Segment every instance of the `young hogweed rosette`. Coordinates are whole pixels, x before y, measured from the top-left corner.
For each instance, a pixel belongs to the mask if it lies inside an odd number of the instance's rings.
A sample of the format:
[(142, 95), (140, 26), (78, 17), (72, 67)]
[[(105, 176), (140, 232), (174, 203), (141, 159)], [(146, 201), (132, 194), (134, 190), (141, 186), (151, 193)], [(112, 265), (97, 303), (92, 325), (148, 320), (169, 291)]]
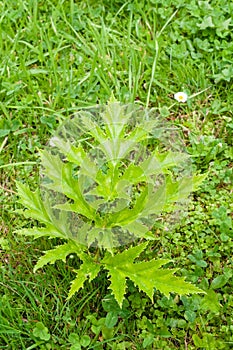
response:
[[(111, 288), (120, 306), (125, 292), (125, 278), (129, 278), (152, 298), (155, 278), (169, 279), (169, 287), (160, 281), (156, 287), (166, 294), (171, 290), (179, 292), (201, 292), (196, 288), (171, 275), (176, 271), (158, 270), (167, 260), (144, 262), (135, 264), (134, 260), (146, 247), (146, 243), (141, 244), (141, 240), (152, 240), (156, 238), (156, 227), (161, 226), (164, 220), (168, 227), (179, 218), (187, 203), (190, 193), (197, 188), (204, 176), (193, 176), (191, 163), (184, 146), (179, 130), (158, 117), (155, 111), (141, 108), (134, 105), (123, 105), (115, 101), (110, 101), (106, 106), (80, 111), (67, 120), (50, 140), (46, 149), (40, 152), (41, 162), (41, 182), (40, 191), (32, 192), (26, 185), (18, 184), (22, 204), (28, 208), (23, 214), (41, 222), (43, 226), (20, 230), (22, 234), (38, 237), (45, 236), (62, 238), (69, 242), (48, 252), (40, 259), (35, 268), (37, 269), (48, 263), (53, 263), (58, 259), (65, 259), (67, 255), (75, 252), (83, 262), (77, 278), (73, 281), (70, 296), (82, 286), (85, 280), (95, 278), (102, 266), (110, 271)], [(129, 248), (122, 253), (117, 252), (117, 247), (129, 244), (134, 241), (138, 241), (138, 246)], [(102, 260), (99, 259), (99, 253), (92, 258), (89, 249), (105, 252)], [(151, 275), (149, 281), (143, 272), (146, 268)], [(135, 272), (138, 268), (138, 277)]]
[(68, 237), (84, 245), (91, 246), (100, 246), (107, 249), (127, 244), (140, 238), (153, 239), (152, 228), (160, 223), (160, 217), (163, 212), (172, 212), (169, 217), (174, 221), (180, 202), (187, 201), (186, 191), (182, 187), (187, 179), (192, 179), (191, 168), (188, 156), (182, 148), (182, 143), (177, 130), (161, 120), (151, 111), (147, 111), (132, 105), (123, 106), (116, 102), (104, 107), (80, 112), (64, 123), (49, 143), (49, 147), (41, 153), (42, 168), (41, 173), (41, 187), (44, 199), (50, 204), (55, 220), (63, 223), (64, 229), (63, 233)]

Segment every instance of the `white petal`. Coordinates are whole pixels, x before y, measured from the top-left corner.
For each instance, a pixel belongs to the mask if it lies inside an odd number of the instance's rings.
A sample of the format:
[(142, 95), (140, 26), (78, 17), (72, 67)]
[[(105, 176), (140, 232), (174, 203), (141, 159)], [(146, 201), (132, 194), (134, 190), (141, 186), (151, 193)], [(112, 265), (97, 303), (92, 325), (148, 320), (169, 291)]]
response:
[(178, 93), (174, 94), (174, 99), (175, 99), (179, 102), (183, 102), (183, 103), (187, 101), (188, 97), (188, 95), (186, 93), (182, 92), (176, 92)]

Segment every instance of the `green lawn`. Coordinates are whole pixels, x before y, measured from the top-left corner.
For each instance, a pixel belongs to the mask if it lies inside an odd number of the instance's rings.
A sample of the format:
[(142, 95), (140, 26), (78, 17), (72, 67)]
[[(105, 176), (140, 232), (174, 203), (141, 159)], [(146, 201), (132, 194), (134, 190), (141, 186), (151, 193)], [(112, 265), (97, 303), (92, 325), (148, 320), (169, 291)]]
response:
[[(0, 207), (1, 211), (0, 224), (1, 271), (0, 280), (0, 349), (23, 349), (139, 349), (169, 350), (174, 349), (233, 349), (232, 309), (233, 305), (232, 288), (232, 220), (233, 108), (233, 67), (233, 3), (226, 0), (199, 1), (193, 0), (186, 3), (179, 0), (91, 1), (39, 0), (0, 1)], [(155, 109), (156, 113), (182, 130), (185, 146), (193, 161), (193, 167), (197, 173), (208, 172), (208, 176), (190, 202), (188, 212), (171, 230), (159, 232), (161, 238), (149, 246), (148, 257), (170, 258), (186, 279), (205, 291), (206, 295), (181, 296), (173, 294), (168, 298), (155, 290), (154, 303), (130, 282), (123, 308), (119, 308), (109, 289), (107, 274), (101, 274), (67, 302), (67, 295), (73, 275), (73, 269), (80, 263), (76, 257), (68, 256), (66, 263), (59, 261), (33, 273), (33, 267), (44, 250), (54, 247), (54, 241), (43, 238), (36, 240), (16, 234), (17, 229), (30, 226), (30, 221), (15, 211), (20, 208), (15, 181), (26, 182), (35, 190), (38, 185), (39, 159), (38, 151), (43, 148), (59, 125), (79, 109), (107, 103), (112, 94), (119, 101)], [(189, 97), (186, 103), (178, 103), (173, 95), (180, 91), (187, 93)]]

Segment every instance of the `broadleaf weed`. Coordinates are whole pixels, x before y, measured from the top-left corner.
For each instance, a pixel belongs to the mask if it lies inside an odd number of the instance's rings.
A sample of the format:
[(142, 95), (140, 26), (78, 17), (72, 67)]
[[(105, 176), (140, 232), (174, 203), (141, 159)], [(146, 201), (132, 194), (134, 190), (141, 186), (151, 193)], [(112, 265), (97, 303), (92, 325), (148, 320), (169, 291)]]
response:
[[(76, 277), (72, 282), (69, 297), (83, 287), (86, 280), (92, 281), (103, 269), (108, 271), (111, 289), (116, 300), (121, 307), (126, 293), (126, 278), (131, 279), (138, 288), (143, 291), (153, 300), (154, 287), (168, 296), (172, 291), (179, 294), (202, 293), (200, 289), (186, 282), (183, 278), (174, 276), (176, 269), (160, 269), (170, 261), (166, 259), (140, 261), (139, 255), (147, 248), (147, 242), (155, 239), (155, 228), (161, 216), (169, 217), (175, 212), (180, 212), (180, 208), (186, 203), (191, 192), (197, 189), (206, 175), (192, 175), (187, 154), (178, 150), (179, 140), (173, 145), (174, 151), (169, 144), (169, 138), (177, 136), (177, 129), (165, 124), (151, 111), (130, 105), (123, 105), (112, 98), (105, 107), (90, 111), (80, 111), (61, 126), (49, 142), (47, 150), (41, 151), (41, 187), (34, 193), (25, 185), (18, 183), (18, 190), (21, 204), (27, 208), (24, 212), (25, 216), (38, 220), (44, 226), (23, 229), (18, 232), (24, 235), (56, 237), (63, 239), (66, 243), (46, 252), (39, 260), (35, 267), (35, 271), (48, 263), (53, 264), (60, 259), (64, 261), (69, 254), (76, 253), (82, 263)], [(121, 246), (128, 247), (122, 252)]]

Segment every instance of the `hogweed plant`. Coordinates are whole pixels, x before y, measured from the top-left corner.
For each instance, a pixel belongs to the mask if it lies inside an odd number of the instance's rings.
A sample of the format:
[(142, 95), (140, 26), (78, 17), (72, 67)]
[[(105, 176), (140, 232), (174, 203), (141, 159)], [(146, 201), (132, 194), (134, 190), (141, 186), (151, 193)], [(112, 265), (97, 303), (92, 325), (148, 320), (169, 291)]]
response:
[(107, 270), (110, 283), (109, 287), (121, 307), (126, 291), (126, 280), (130, 279), (140, 290), (145, 292), (152, 301), (155, 288), (167, 296), (172, 292), (179, 294), (202, 293), (199, 288), (174, 275), (177, 269), (161, 268), (170, 261), (166, 259), (153, 259), (149, 261), (141, 261), (140, 254), (147, 249), (148, 243), (158, 238), (156, 229), (165, 220), (169, 228), (179, 218), (187, 204), (191, 192), (196, 190), (205, 175), (192, 175), (190, 160), (183, 146), (178, 130), (160, 119), (153, 110), (148, 110), (130, 105), (122, 105), (112, 99), (107, 106), (78, 112), (62, 125), (48, 143), (48, 147), (40, 152), (41, 166), (41, 182), (36, 191), (32, 192), (28, 186), (21, 183), (17, 183), (21, 204), (28, 209), (22, 210), (25, 216), (36, 220), (41, 224), (30, 228), (20, 229), (19, 233), (27, 236), (57, 238), (64, 240), (64, 244), (58, 246), (48, 251), (40, 258), (35, 266), (35, 271), (47, 264), (53, 264), (60, 259), (65, 261), (68, 255), (76, 254), (82, 262), (76, 277), (72, 282), (68, 297), (71, 297), (83, 287), (86, 280), (92, 281), (103, 269)]

